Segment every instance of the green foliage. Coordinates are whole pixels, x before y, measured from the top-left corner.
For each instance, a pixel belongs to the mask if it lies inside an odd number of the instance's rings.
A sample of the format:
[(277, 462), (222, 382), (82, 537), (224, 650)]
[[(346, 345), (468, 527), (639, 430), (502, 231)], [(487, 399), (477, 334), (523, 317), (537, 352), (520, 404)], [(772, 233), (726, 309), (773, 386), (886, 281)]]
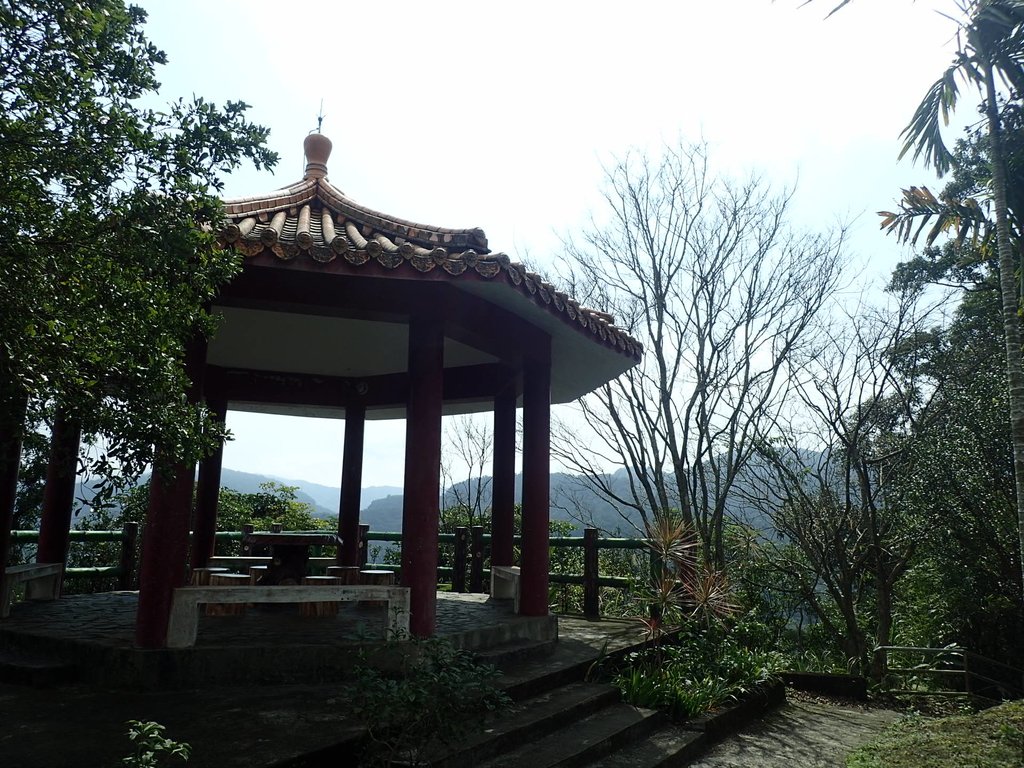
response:
[(193, 460), (209, 447), (217, 432), (204, 410), (190, 403), (184, 361), (186, 346), (195, 336), (208, 336), (214, 324), (203, 306), (239, 268), (239, 257), (218, 247), (211, 228), (220, 220), (220, 177), (248, 159), (258, 167), (274, 165), (277, 157), (263, 147), (268, 131), (245, 120), (246, 104), (230, 102), (220, 108), (199, 98), (173, 101), (161, 110), (143, 107), (139, 101), (158, 89), (156, 71), (166, 58), (143, 33), (146, 12), (117, 0), (30, 0), (0, 7), (0, 187), (0, 355), (0, 420), (22, 421), (24, 396), (28, 396), (29, 424), (43, 419), (55, 404), (83, 422), (86, 438), (104, 437), (104, 451), (90, 460), (99, 477), (138, 477), (154, 457), (153, 445), (160, 445), (162, 461)]
[(480, 728), (486, 715), (508, 706), (508, 697), (493, 684), (498, 674), (495, 668), (479, 664), (466, 652), (457, 649), (443, 639), (431, 638), (389, 643), (381, 657), (400, 658), (400, 668), (389, 671), (380, 669), (364, 659), (353, 673), (353, 681), (348, 687), (346, 701), (353, 715), (365, 724), (369, 738), (362, 764), (389, 765), (399, 760), (419, 765), (429, 752), (451, 745)]
[(255, 493), (243, 493), (227, 488), (221, 488), (218, 505), (218, 531), (240, 531), (245, 524), (251, 524), (258, 530), (268, 530), (272, 524), (280, 524), (284, 530), (298, 531), (309, 530), (326, 530), (332, 527), (331, 522), (313, 516), (311, 505), (297, 500), (296, 495), (299, 488), (272, 481), (260, 483), (260, 490)]
[(723, 627), (702, 628), (692, 626), (684, 630), (671, 644), (638, 652), (627, 657), (625, 668), (616, 675), (612, 682), (622, 691), (623, 699), (636, 706), (667, 709), (675, 718), (693, 717), (738, 699), (772, 679), (783, 666), (783, 658), (778, 654), (748, 647), (740, 643), (740, 634), (732, 632)]
[(127, 723), (129, 727), (128, 737), (135, 747), (135, 753), (122, 760), (122, 764), (131, 768), (156, 768), (161, 765), (166, 765), (173, 757), (187, 763), (192, 752), (189, 744), (172, 740), (164, 736), (165, 727), (157, 722), (132, 720)]
[(649, 544), (656, 562), (648, 589), (642, 592), (642, 604), (652, 617), (644, 620), (649, 632), (649, 647), (626, 658), (624, 667), (612, 680), (622, 691), (624, 700), (637, 706), (667, 709), (675, 718), (691, 717), (718, 707), (739, 697), (771, 679), (780, 666), (782, 656), (755, 648), (764, 638), (767, 628), (754, 614), (734, 620), (740, 609), (723, 575), (709, 566), (698, 562), (696, 538), (692, 531), (677, 515), (660, 514), (647, 527)]
[(1024, 702), (1018, 701), (1004, 704), (974, 715), (929, 720), (916, 716), (903, 719), (892, 726), (879, 738), (847, 757), (847, 768), (944, 768), (955, 765), (969, 765), (973, 768), (1020, 768), (1024, 754)]

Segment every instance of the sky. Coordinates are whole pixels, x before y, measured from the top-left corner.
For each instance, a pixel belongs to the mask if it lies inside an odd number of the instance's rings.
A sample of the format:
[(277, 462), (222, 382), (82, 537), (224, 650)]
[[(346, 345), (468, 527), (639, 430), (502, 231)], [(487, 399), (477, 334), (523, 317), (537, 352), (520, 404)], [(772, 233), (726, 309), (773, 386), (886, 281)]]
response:
[[(856, 0), (826, 21), (835, 0), (737, 0), (654, 2), (444, 2), (339, 2), (236, 0), (141, 0), (149, 15), (147, 34), (170, 60), (159, 72), (162, 100), (195, 94), (213, 101), (241, 100), (251, 105), (250, 119), (271, 128), (269, 146), (282, 157), (274, 173), (244, 169), (226, 178), (225, 197), (259, 194), (294, 183), (303, 176), (302, 140), (324, 115), (322, 131), (334, 141), (328, 179), (355, 201), (396, 216), (443, 227), (481, 227), (493, 248), (545, 270), (552, 269), (564, 238), (581, 229), (599, 205), (604, 169), (633, 149), (655, 153), (667, 143), (707, 141), (715, 173), (734, 177), (756, 172), (779, 187), (796, 186), (792, 223), (803, 230), (822, 230), (842, 222), (852, 223), (851, 257), (858, 266), (855, 292), (879, 285), (907, 250), (878, 232), (876, 211), (892, 207), (902, 186), (938, 182), (926, 169), (898, 159), (900, 134), (925, 91), (953, 59), (955, 24), (938, 11), (956, 15), (953, 0)], [(234, 469), (337, 486), (340, 478), (343, 422), (229, 413), (228, 426), (236, 438), (226, 446), (224, 465)], [(404, 422), (368, 422), (363, 485), (402, 485)], [(952, 139), (977, 116), (967, 102), (947, 135)]]

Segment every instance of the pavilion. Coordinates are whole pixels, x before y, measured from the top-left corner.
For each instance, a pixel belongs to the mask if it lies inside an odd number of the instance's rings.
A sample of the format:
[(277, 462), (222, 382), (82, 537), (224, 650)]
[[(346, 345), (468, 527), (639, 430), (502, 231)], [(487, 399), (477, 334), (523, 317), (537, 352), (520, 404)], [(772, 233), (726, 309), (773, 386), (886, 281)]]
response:
[[(643, 349), (606, 314), (585, 308), (501, 253), (492, 253), (481, 229), (449, 229), (419, 224), (374, 211), (353, 201), (326, 179), (331, 142), (318, 132), (305, 138), (306, 168), (302, 181), (268, 194), (225, 201), (227, 220), (217, 237), (245, 257), (242, 272), (223, 288), (212, 309), (222, 320), (214, 338), (188, 352), (194, 394), (223, 420), (228, 409), (345, 418), (339, 526), (341, 564), (357, 565), (364, 420), (406, 417), (406, 433), (401, 584), (410, 588), (412, 634), (430, 636), (435, 626), (442, 414), (493, 411), (492, 565), (513, 565), (513, 522), (517, 407), (523, 410), (522, 466), (523, 470), (520, 614), (540, 617), (548, 614), (548, 564), (550, 404), (573, 401), (638, 363)], [(184, 585), (185, 565), (204, 566), (213, 553), (222, 451), (218, 451), (200, 463), (197, 487), (193, 467), (182, 466), (153, 481), (142, 547), (136, 645), (144, 649), (164, 647), (174, 588)], [(71, 499), (49, 491), (41, 526), (40, 562), (66, 558)], [(54, 460), (60, 462), (61, 424), (54, 429)]]

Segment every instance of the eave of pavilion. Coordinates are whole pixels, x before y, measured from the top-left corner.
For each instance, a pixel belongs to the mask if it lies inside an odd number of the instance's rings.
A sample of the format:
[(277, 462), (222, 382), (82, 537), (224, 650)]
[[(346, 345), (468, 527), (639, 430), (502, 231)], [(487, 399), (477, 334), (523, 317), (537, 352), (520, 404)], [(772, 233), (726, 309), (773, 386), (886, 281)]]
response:
[[(585, 307), (503, 253), (492, 253), (482, 229), (440, 228), (390, 216), (353, 201), (326, 179), (326, 162), (331, 143), (315, 133), (306, 139), (307, 171), (303, 181), (268, 194), (225, 201), (226, 222), (218, 234), (220, 242), (244, 255), (244, 270), (225, 289), (214, 305), (228, 318), (224, 328), (238, 328), (239, 313), (245, 313), (247, 332), (281, 339), (287, 324), (291, 339), (312, 336), (313, 321), (301, 318), (332, 317), (404, 325), (412, 315), (440, 317), (445, 325), (447, 367), (452, 346), (451, 366), (469, 368), (495, 364), (517, 369), (533, 350), (545, 347), (550, 337), (554, 361), (552, 395), (554, 402), (570, 401), (626, 370), (641, 359), (643, 346), (615, 324), (612, 316)], [(316, 367), (297, 368), (296, 373), (345, 377), (401, 373), (396, 365), (357, 371), (344, 368), (338, 360), (324, 362), (336, 348), (326, 348)], [(210, 361), (226, 368), (278, 371), (271, 361), (228, 360), (225, 354)], [(395, 354), (400, 342), (385, 332)], [(225, 336), (220, 350), (236, 342)]]

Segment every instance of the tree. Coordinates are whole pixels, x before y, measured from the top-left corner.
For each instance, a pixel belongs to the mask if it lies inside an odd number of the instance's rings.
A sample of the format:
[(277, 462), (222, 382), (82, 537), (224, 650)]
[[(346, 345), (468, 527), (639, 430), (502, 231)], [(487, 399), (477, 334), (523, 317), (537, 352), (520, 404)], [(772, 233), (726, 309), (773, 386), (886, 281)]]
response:
[(761, 435), (757, 446), (761, 461), (752, 463), (745, 487), (747, 498), (770, 522), (778, 538), (769, 559), (770, 567), (792, 582), (849, 663), (878, 680), (884, 671), (884, 655), (871, 649), (891, 644), (897, 583), (910, 564), (917, 543), (906, 520), (912, 515), (893, 496), (894, 481), (908, 470), (915, 433), (932, 412), (931, 399), (913, 355), (906, 354), (906, 349), (915, 345), (924, 330), (914, 304), (904, 298), (892, 315), (861, 316), (852, 320), (848, 329), (834, 330), (807, 366), (791, 371), (799, 414), (788, 420), (789, 427)]
[(234, 101), (220, 108), (199, 98), (174, 102), (161, 111), (141, 106), (140, 99), (157, 90), (156, 69), (166, 58), (142, 33), (145, 12), (116, 0), (27, 0), (0, 6), (0, 273), (0, 442), (8, 454), (18, 444), (23, 424), (44, 421), (57, 408), (82, 422), (86, 434), (104, 438), (106, 450), (94, 463), (101, 474), (137, 476), (153, 458), (152, 445), (160, 445), (170, 461), (196, 459), (213, 436), (211, 423), (187, 395), (189, 383), (184, 366), (186, 346), (213, 330), (212, 319), (202, 307), (240, 267), (238, 257), (217, 247), (213, 231), (220, 217), (219, 176), (248, 159), (260, 167), (272, 165), (277, 157), (263, 147), (268, 131), (245, 120), (246, 104)]
[[(470, 416), (457, 416), (445, 425), (441, 467), (442, 493), (441, 525), (443, 529), (452, 528), (454, 524), (445, 518), (454, 514), (460, 519), (459, 525), (482, 525), (490, 516), (490, 507), (492, 478), (484, 473), (490, 468), (493, 452), (493, 433), (490, 426)], [(456, 480), (456, 472), (465, 471), (465, 480)]]
[(284, 530), (293, 531), (326, 530), (333, 527), (330, 522), (314, 517), (312, 506), (297, 499), (298, 487), (285, 485), (274, 481), (268, 481), (260, 484), (258, 493), (242, 493), (225, 487), (220, 490), (218, 504), (218, 531), (240, 531), (245, 524), (251, 524), (258, 530), (268, 530), (272, 524), (280, 524)]
[(1011, 665), (1016, 663), (1024, 636), (1024, 600), (1021, 595), (1020, 558), (1017, 529), (1013, 457), (1005, 379), (1005, 360), (998, 276), (992, 247), (980, 242), (975, 254), (953, 242), (902, 265), (894, 276), (894, 285), (915, 289), (927, 282), (961, 286), (961, 299), (950, 324), (904, 352), (915, 355), (934, 390), (931, 418), (922, 424), (912, 446), (908, 470), (895, 479), (891, 494), (911, 513), (919, 551), (901, 587), (902, 609), (897, 617), (902, 644), (938, 646), (956, 644)]
[[(580, 409), (594, 436), (582, 441), (574, 428), (566, 427), (552, 449), (564, 464), (583, 474), (597, 492), (617, 506), (626, 521), (641, 531), (670, 510), (678, 510), (684, 523), (698, 534), (705, 560), (720, 569), (725, 563), (723, 532), (728, 495), (738, 474), (752, 453), (755, 434), (775, 419), (786, 387), (785, 365), (810, 337), (814, 321), (842, 280), (843, 230), (819, 235), (793, 233), (786, 224), (790, 193), (775, 193), (755, 176), (738, 183), (712, 176), (705, 145), (668, 147), (659, 159), (634, 153), (607, 172), (606, 207), (577, 242), (567, 242), (566, 276), (574, 293), (590, 305), (614, 314), (619, 325), (644, 343), (644, 361), (581, 402)], [(625, 490), (605, 470), (610, 466), (626, 470)]]
[[(991, 175), (990, 185), (997, 251), (1010, 419), (1013, 450), (1019, 549), (1024, 553), (1024, 364), (1020, 323), (1020, 305), (1010, 219), (1008, 191), (1007, 153), (1004, 144), (1004, 124), (998, 93), (1000, 84), (1009, 87), (1009, 102), (1019, 102), (1024, 95), (1024, 0), (959, 0), (962, 17), (958, 31), (958, 50), (953, 62), (927, 92), (902, 135), (905, 143), (900, 157), (912, 150), (914, 159), (920, 158), (943, 176), (950, 168), (952, 155), (945, 145), (942, 130), (959, 99), (959, 81), (975, 89), (979, 94), (986, 124)], [(833, 12), (851, 1), (845, 0)]]

